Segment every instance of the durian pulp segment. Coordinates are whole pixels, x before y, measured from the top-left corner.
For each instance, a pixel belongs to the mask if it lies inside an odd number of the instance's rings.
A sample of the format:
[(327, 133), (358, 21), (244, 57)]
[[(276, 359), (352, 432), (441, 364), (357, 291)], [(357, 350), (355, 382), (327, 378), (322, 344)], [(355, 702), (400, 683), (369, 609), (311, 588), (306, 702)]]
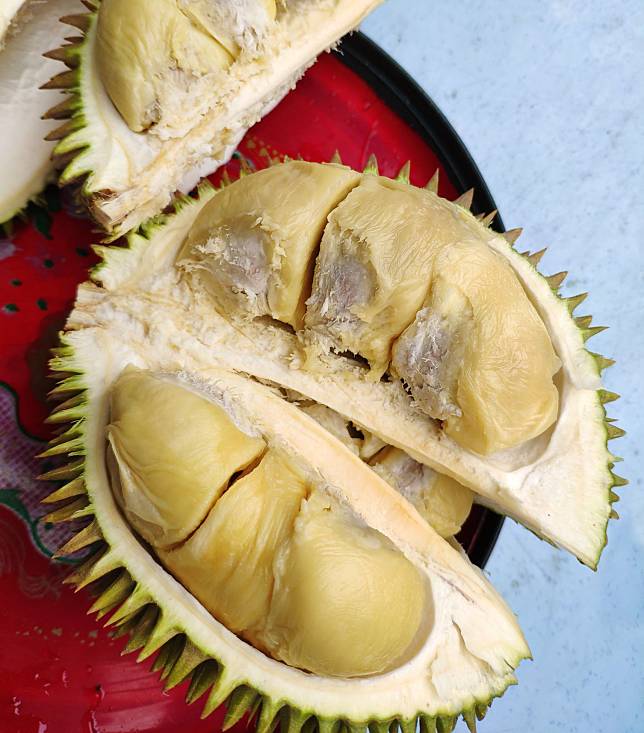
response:
[(134, 369), (124, 371), (112, 389), (110, 424), (107, 429), (115, 494), (131, 524), (141, 536), (156, 547), (165, 548), (182, 541), (201, 524), (206, 514), (224, 490), (231, 475), (247, 466), (265, 450), (265, 443), (259, 438), (248, 436), (238, 430), (222, 409), (190, 391), (162, 378)]
[[(176, 0), (102, 0), (98, 13), (96, 60), (100, 79), (113, 103), (132, 131), (140, 133), (161, 120), (168, 128), (173, 129), (194, 97), (201, 98), (207, 92), (219, 85), (226, 71), (234, 59), (220, 43), (197, 26), (182, 12)], [(185, 133), (180, 122), (176, 135)]]
[(474, 495), (472, 491), (460, 484), (452, 478), (438, 473), (411, 458), (402, 450), (389, 446), (378, 453), (370, 462), (374, 470), (411, 502), (421, 515), (443, 537), (449, 537), (458, 533), (471, 510)]
[[(274, 21), (269, 21), (258, 54), (243, 51), (221, 77), (202, 94), (190, 94), (190, 103), (183, 105), (180, 116), (171, 114), (168, 125), (163, 120), (163, 111), (159, 107), (160, 120), (145, 132), (135, 132), (129, 128), (113, 104), (101, 80), (98, 65), (97, 19), (102, 7), (88, 17), (88, 26), (83, 43), (74, 53), (79, 65), (71, 92), (77, 103), (77, 129), (64, 137), (56, 149), (56, 156), (64, 156), (66, 166), (60, 178), (62, 184), (82, 182), (82, 191), (93, 215), (111, 234), (127, 232), (165, 207), (177, 190), (189, 191), (202, 176), (212, 172), (230, 157), (248, 128), (271, 110), (293, 86), (319, 53), (333, 45), (340, 37), (355, 27), (382, 0), (340, 0), (330, 3), (325, 0), (308, 0), (281, 7)], [(129, 57), (125, 51), (126, 70), (110, 71), (127, 77), (129, 69), (141, 69), (147, 64), (156, 65), (153, 52), (147, 62)], [(183, 14), (190, 6), (197, 13), (212, 5), (186, 0), (180, 4)], [(165, 85), (163, 91), (174, 110), (180, 106)], [(145, 40), (133, 45), (134, 52), (145, 47)], [(205, 21), (198, 26), (206, 36)], [(119, 38), (100, 44), (120, 43)]]
[[(62, 100), (58, 91), (38, 89), (58, 70), (59, 62), (41, 56), (61, 43), (70, 30), (57, 20), (60, 16), (78, 11), (81, 7), (78, 0), (49, 0), (45, 3), (34, 1), (28, 3), (14, 2), (0, 8), (0, 159), (2, 163), (0, 173), (0, 223), (6, 222), (22, 209), (33, 198), (38, 195), (53, 176), (53, 168), (50, 158), (55, 144), (44, 139), (57, 125), (56, 121), (40, 119), (48, 109)], [(21, 22), (3, 39), (4, 32), (22, 5)]]
[(178, 258), (178, 266), (198, 272), (201, 281), (223, 313), (232, 312), (252, 316), (269, 315), (296, 328), (301, 327), (305, 308), (304, 302), (310, 293), (314, 258), (329, 213), (360, 180), (359, 174), (345, 167), (292, 161), (286, 168), (272, 167), (240, 180), (225, 188), (212, 203), (204, 208), (192, 227), (184, 247)]

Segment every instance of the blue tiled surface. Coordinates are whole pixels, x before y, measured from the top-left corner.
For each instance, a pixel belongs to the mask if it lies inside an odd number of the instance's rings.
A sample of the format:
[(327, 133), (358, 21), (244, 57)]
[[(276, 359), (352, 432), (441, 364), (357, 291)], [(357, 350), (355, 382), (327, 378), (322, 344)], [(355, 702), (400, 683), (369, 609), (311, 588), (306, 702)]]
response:
[(567, 0), (501, 2), (465, 0), (447, 3), (406, 0), (390, 0), (365, 21), (362, 29), (404, 66), (438, 104), (464, 140), (489, 185), (508, 227), (523, 226), (525, 249), (550, 248), (541, 265), (544, 272), (572, 271), (565, 288), (569, 295), (588, 290), (590, 295), (580, 312), (593, 312), (597, 324), (610, 324), (610, 330), (594, 338), (590, 346), (619, 360), (605, 375), (606, 387), (624, 396), (609, 409), (629, 435), (610, 445), (626, 460), (618, 468), (632, 483), (621, 490), (620, 522), (611, 522), (608, 545), (596, 574), (508, 520), (487, 569), (490, 577), (520, 618), (535, 658), (519, 669), (519, 686), (510, 689), (479, 728), (485, 733), (561, 732), (644, 733), (644, 494), (642, 490), (644, 387), (644, 34), (644, 4), (639, 0), (610, 2)]

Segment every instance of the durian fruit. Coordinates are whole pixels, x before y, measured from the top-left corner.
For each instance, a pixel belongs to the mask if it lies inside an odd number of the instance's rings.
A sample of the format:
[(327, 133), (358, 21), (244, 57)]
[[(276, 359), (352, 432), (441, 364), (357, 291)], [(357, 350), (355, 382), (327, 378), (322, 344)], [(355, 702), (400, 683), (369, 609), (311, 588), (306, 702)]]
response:
[[(461, 205), (410, 185), (406, 166), (394, 183), (378, 176), (375, 164), (359, 175), (341, 166), (289, 162), (216, 189), (203, 183), (196, 197), (179, 197), (172, 212), (152, 219), (118, 246), (96, 246), (101, 262), (82, 286), (51, 364), (58, 381), (51, 397), (63, 400), (49, 420), (62, 426), (43, 456), (70, 456), (43, 478), (66, 481), (45, 501), (54, 504), (46, 522), (85, 518), (89, 523), (59, 551), (63, 556), (87, 549), (87, 559), (69, 579), (79, 587), (91, 586), (97, 596), (92, 608), (123, 632), (142, 661), (158, 651), (154, 664), (170, 688), (190, 676), (189, 702), (207, 693), (204, 715), (226, 702), (226, 728), (249, 712), (262, 733), (282, 724), (290, 731), (451, 731), (461, 715), (472, 731), (492, 699), (514, 682), (514, 669), (530, 653), (513, 616), (453, 539), (474, 500), (500, 510), (595, 568), (604, 545), (614, 486), (627, 483), (615, 475), (607, 440), (621, 435), (602, 407), (616, 396), (601, 389), (600, 371), (609, 361), (585, 350), (585, 340), (599, 329), (572, 313), (583, 297), (559, 298), (562, 276), (542, 277), (535, 268), (540, 256), (514, 251), (514, 234), (498, 235)], [(315, 201), (286, 190), (297, 181)]]
[(177, 190), (189, 191), (200, 178), (228, 160), (248, 128), (273, 108), (289, 91), (320, 52), (325, 51), (356, 26), (382, 0), (298, 0), (292, 3), (269, 0), (122, 0), (90, 0), (91, 12), (67, 18), (67, 22), (83, 31), (80, 40), (72, 40), (55, 53), (69, 68), (53, 77), (48, 86), (66, 91), (68, 100), (56, 108), (55, 115), (67, 119), (56, 134), (59, 139), (55, 152), (62, 185), (73, 184), (98, 222), (113, 236), (128, 231), (163, 209)]
[[(287, 282), (290, 303), (308, 301), (303, 327), (296, 328), (297, 319), (277, 320), (269, 298), (254, 318), (247, 290), (209, 271), (205, 247), (208, 223), (214, 221), (213, 238), (220, 236), (228, 205), (236, 221), (238, 201), (251, 200), (259, 220), (257, 184), (265, 175), (277, 200), (292, 202), (295, 222), (301, 215), (301, 200), (279, 191), (279, 179), (294, 181), (308, 165), (310, 177), (321, 176), (325, 166), (300, 161), (276, 165), (269, 173), (248, 174), (217, 192), (204, 184), (197, 199), (179, 199), (175, 213), (156, 219), (127, 238), (127, 247), (98, 247), (103, 260), (94, 274), (94, 284), (81, 287), (70, 327), (92, 324), (110, 328), (115, 317), (123, 319), (147, 342), (171, 344), (177, 351), (243, 373), (327, 407), (382, 443), (401, 449), (414, 460), (474, 491), (477, 501), (517, 520), (545, 539), (574, 553), (583, 563), (595, 568), (606, 540), (606, 527), (616, 496), (612, 488), (624, 481), (612, 472), (615, 460), (606, 443), (622, 431), (605, 418), (604, 403), (616, 397), (602, 388), (600, 373), (611, 362), (586, 350), (585, 341), (600, 329), (572, 313), (585, 297), (560, 298), (557, 292), (562, 276), (542, 277), (535, 268), (539, 255), (519, 254), (508, 240), (475, 218), (466, 208), (401, 180), (390, 181), (374, 174), (372, 165), (355, 186), (348, 170), (334, 164), (331, 179), (351, 181), (353, 187), (328, 216), (309, 294), (310, 267), (302, 268), (301, 293), (292, 279)], [(350, 304), (338, 320), (328, 319), (336, 294), (324, 299), (324, 267), (338, 267), (337, 285), (345, 294), (355, 272), (356, 256), (347, 254), (349, 275), (343, 269), (343, 254), (350, 245), (373, 268), (377, 294), (363, 306)], [(231, 225), (227, 245), (245, 252), (252, 240), (255, 256), (248, 258), (247, 278), (277, 283), (274, 237), (256, 237), (259, 226), (238, 229)], [(287, 231), (291, 211), (285, 205), (270, 210), (271, 232)], [(279, 267), (298, 250), (297, 241), (309, 258), (310, 238), (301, 237), (280, 252)], [(416, 350), (428, 368), (426, 377), (405, 371)], [(418, 250), (427, 263), (414, 269), (404, 259)], [(369, 338), (379, 323), (387, 337)], [(406, 290), (400, 274), (412, 277), (413, 288)], [(338, 241), (339, 223), (352, 234)], [(399, 219), (399, 209), (423, 225)], [(379, 212), (391, 212), (391, 228)], [(244, 257), (240, 256), (238, 277), (243, 275)], [(356, 219), (344, 221), (354, 207)], [(379, 204), (370, 205), (370, 192)], [(365, 206), (350, 206), (359, 199)]]
[(47, 183), (54, 179), (54, 169), (50, 159), (54, 146), (52, 141), (45, 139), (57, 126), (56, 121), (41, 118), (60, 98), (60, 92), (53, 90), (39, 90), (40, 86), (48, 81), (58, 66), (56, 59), (42, 56), (54, 45), (61, 44), (69, 29), (63, 24), (57, 22), (60, 17), (83, 8), (78, 0), (4, 0), (0, 9), (0, 131), (0, 158), (2, 165), (0, 176), (0, 225), (9, 221), (41, 193)]
[[(318, 728), (335, 732), (344, 726), (356, 730), (451, 730), (462, 715), (472, 730), (492, 699), (515, 682), (514, 669), (530, 652), (514, 617), (485, 578), (460, 550), (439, 537), (406, 499), (316, 421), (273, 389), (244, 375), (208, 364), (187, 345), (183, 350), (164, 342), (149, 343), (130, 321), (116, 315), (110, 328), (96, 323), (67, 333), (51, 365), (65, 375), (54, 393), (68, 397), (51, 417), (54, 422), (71, 421), (71, 426), (54, 441), (45, 455), (71, 454), (73, 460), (46, 475), (70, 480), (51, 499), (69, 498), (45, 520), (91, 517), (91, 523), (59, 551), (64, 554), (90, 547), (87, 560), (68, 579), (79, 587), (91, 586), (97, 595), (92, 610), (107, 614), (117, 633), (131, 633), (127, 651), (139, 650), (140, 661), (159, 651), (155, 664), (170, 688), (191, 675), (188, 701), (205, 695), (204, 716), (226, 702), (225, 728), (237, 722), (246, 711), (256, 717), (258, 731), (271, 731), (280, 722), (293, 732)], [(210, 485), (211, 507), (201, 501), (197, 529), (184, 505), (202, 497)], [(221, 461), (208, 468), (208, 444), (217, 456), (231, 456), (223, 473)], [(140, 505), (156, 507), (157, 515), (144, 523), (138, 522)], [(186, 517), (184, 532), (177, 532), (177, 517)], [(246, 454), (233, 461), (231, 446)], [(137, 476), (128, 493), (119, 487)]]

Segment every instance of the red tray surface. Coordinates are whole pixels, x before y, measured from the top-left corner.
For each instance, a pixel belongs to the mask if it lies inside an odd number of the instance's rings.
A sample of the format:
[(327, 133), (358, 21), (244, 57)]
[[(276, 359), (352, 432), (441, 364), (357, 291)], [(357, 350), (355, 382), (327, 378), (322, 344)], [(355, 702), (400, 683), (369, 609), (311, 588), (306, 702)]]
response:
[[(90, 245), (98, 239), (87, 221), (52, 203), (49, 217), (41, 212), (16, 227), (11, 236), (0, 240), (0, 620), (0, 733), (168, 733), (182, 730), (194, 733), (221, 731), (222, 710), (201, 721), (200, 703), (185, 705), (186, 683), (165, 693), (156, 673), (149, 672), (150, 662), (138, 665), (134, 655), (120, 656), (126, 640), (112, 639), (99, 621), (86, 614), (91, 602), (86, 592), (74, 593), (60, 582), (69, 571), (69, 565), (50, 560), (53, 551), (71, 531), (46, 526), (37, 519), (45, 513), (38, 501), (54, 488), (33, 478), (47, 467), (35, 459), (50, 431), (43, 421), (48, 412), (46, 362), (74, 298), (76, 285), (86, 278), (88, 268), (96, 261)], [(440, 165), (436, 156), (418, 136), (379, 99), (371, 88), (334, 56), (325, 54), (309, 71), (294, 92), (247, 134), (239, 149), (239, 156), (226, 167), (234, 178), (243, 157), (254, 168), (266, 167), (271, 159), (287, 156), (327, 162), (337, 148), (344, 162), (358, 169), (375, 153), (382, 173), (391, 177), (410, 159), (412, 183), (423, 186)], [(456, 191), (442, 170), (440, 194), (453, 198)], [(466, 549), (474, 537), (467, 527), (461, 538)], [(233, 730), (243, 731), (248, 723), (242, 720)]]

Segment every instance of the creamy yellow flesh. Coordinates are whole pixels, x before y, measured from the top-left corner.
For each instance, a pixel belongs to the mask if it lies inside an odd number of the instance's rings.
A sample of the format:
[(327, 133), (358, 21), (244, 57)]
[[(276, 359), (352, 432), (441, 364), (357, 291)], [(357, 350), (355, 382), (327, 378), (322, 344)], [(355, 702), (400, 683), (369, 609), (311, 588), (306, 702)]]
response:
[(98, 17), (96, 60), (101, 80), (111, 100), (129, 127), (136, 132), (144, 131), (162, 118), (171, 127), (173, 118), (181, 119), (182, 108), (198, 95), (201, 88), (212, 87), (234, 60), (232, 55), (214, 38), (182, 12), (176, 0), (101, 0)]
[(178, 261), (179, 265), (198, 272), (204, 285), (224, 312), (234, 311), (252, 316), (269, 315), (300, 329), (305, 309), (304, 303), (310, 292), (314, 258), (329, 213), (361, 179), (358, 173), (341, 166), (314, 164), (295, 161), (283, 168), (272, 167), (240, 180), (225, 189), (200, 213), (192, 227)]
[[(561, 366), (544, 325), (509, 264), (487, 244), (485, 229), (471, 214), (428, 191), (399, 182), (367, 174), (348, 179), (325, 197), (318, 192), (318, 208), (307, 199), (315, 190), (302, 194), (301, 180), (307, 167), (311, 176), (319, 176), (320, 164), (285, 163), (241, 180), (216, 195), (198, 219), (183, 250), (181, 266), (187, 269), (210, 268), (213, 274), (207, 286), (230, 316), (269, 314), (296, 327), (306, 358), (301, 369), (326, 369), (329, 361), (319, 358), (331, 351), (359, 355), (369, 362), (368, 379), (379, 379), (386, 371), (403, 381), (421, 412), (442, 421), (445, 432), (462, 446), (484, 455), (514, 447), (543, 433), (556, 421), (559, 395), (552, 379)], [(237, 283), (262, 274), (261, 288), (268, 303), (253, 312), (246, 293), (230, 294), (226, 271), (215, 249), (196, 252), (192, 242), (218, 241), (226, 231), (226, 261), (235, 262)], [(289, 246), (277, 250), (261, 222), (274, 220), (276, 211), (295, 215)], [(321, 239), (303, 325), (300, 317), (302, 297), (307, 293), (310, 265), (324, 218), (327, 222)], [(290, 298), (291, 308), (272, 307), (269, 278), (283, 278), (282, 293)], [(245, 211), (247, 226), (253, 221), (253, 234), (240, 235), (239, 213)], [(246, 255), (249, 246), (261, 253), (262, 260)], [(333, 176), (344, 169), (327, 165)], [(275, 266), (275, 251), (279, 251), (279, 266)]]
[[(321, 675), (350, 677), (376, 674), (391, 669), (413, 654), (420, 633), (431, 621), (431, 609), (426, 577), (383, 535), (362, 525), (323, 491), (315, 487), (284, 453), (240, 432), (223, 409), (168, 379), (131, 369), (123, 373), (112, 389), (108, 439), (114, 450), (111, 474), (116, 497), (135, 530), (148, 540), (161, 561), (202, 604), (228, 628), (274, 658)], [(258, 461), (231, 481), (239, 463), (230, 456), (241, 448)], [(156, 521), (154, 532), (138, 519), (142, 505)], [(201, 516), (195, 527), (191, 493), (194, 489)], [(212, 486), (228, 487), (222, 497)]]

